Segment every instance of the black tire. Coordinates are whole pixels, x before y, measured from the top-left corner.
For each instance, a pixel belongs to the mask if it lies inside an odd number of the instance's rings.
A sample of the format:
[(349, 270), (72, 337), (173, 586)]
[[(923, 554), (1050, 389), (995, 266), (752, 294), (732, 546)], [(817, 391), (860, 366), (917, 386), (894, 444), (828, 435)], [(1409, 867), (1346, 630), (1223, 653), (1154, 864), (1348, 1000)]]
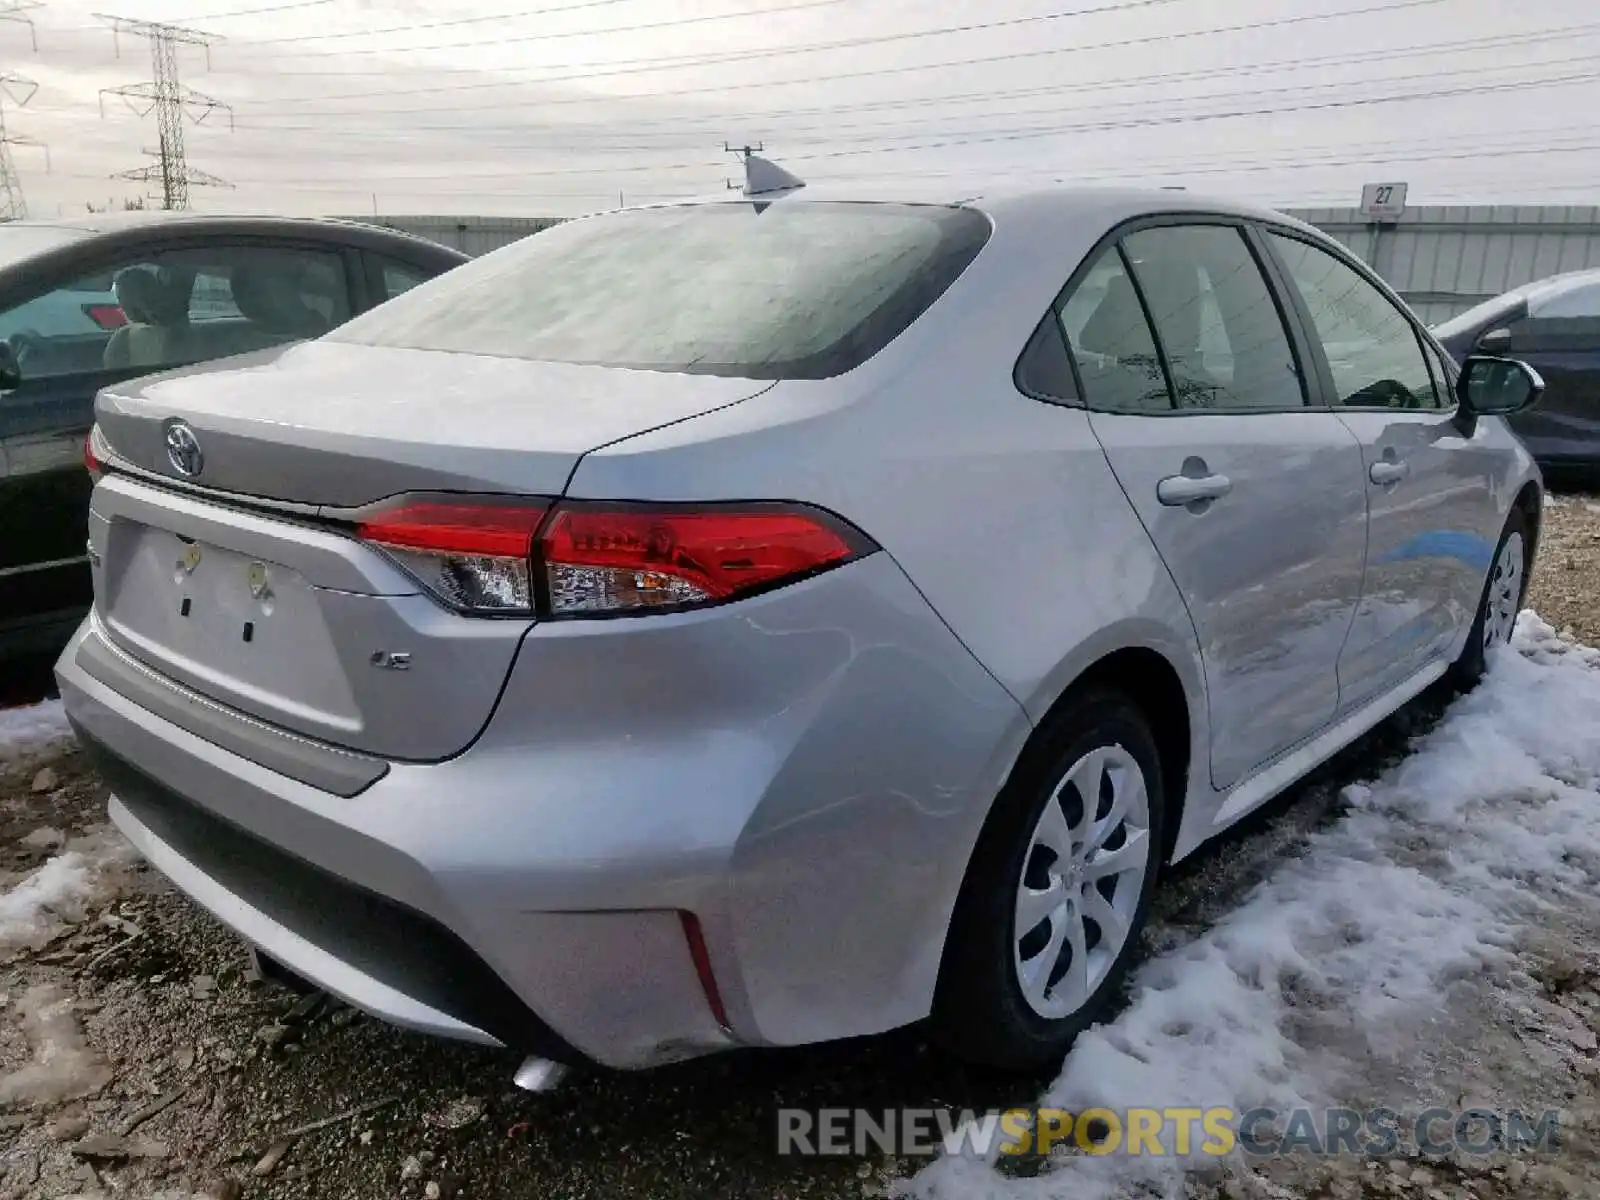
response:
[(1450, 671), (1449, 680), (1460, 691), (1470, 691), (1483, 677), (1487, 669), (1485, 635), (1492, 600), (1503, 585), (1499, 564), (1502, 552), (1513, 535), (1520, 537), (1524, 549), (1521, 577), (1517, 588), (1516, 607), (1519, 612), (1525, 601), (1529, 578), (1528, 561), (1530, 547), (1526, 518), (1521, 508), (1514, 505), (1494, 551), (1473, 624), (1464, 647)]
[[(1121, 692), (1094, 687), (1068, 700), (1035, 734), (1001, 792), (979, 838), (957, 902), (941, 966), (931, 1025), (935, 1038), (957, 1056), (976, 1064), (1010, 1071), (1033, 1072), (1058, 1065), (1079, 1033), (1100, 1019), (1117, 994), (1137, 950), (1164, 855), (1165, 789), (1156, 745), (1143, 712)], [(1111, 968), (1078, 1009), (1056, 1020), (1041, 1016), (1024, 996), (1014, 961), (1017, 890), (1024, 871), (1035, 826), (1069, 769), (1091, 750), (1118, 745), (1134, 759), (1144, 777), (1148, 799), (1148, 862), (1127, 937)]]

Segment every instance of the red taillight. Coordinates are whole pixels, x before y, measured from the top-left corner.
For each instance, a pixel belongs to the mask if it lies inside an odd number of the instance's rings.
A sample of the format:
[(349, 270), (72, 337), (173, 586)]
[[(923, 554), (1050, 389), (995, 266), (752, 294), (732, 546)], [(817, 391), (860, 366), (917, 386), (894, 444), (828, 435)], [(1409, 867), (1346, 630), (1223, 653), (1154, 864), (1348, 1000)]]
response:
[(128, 324), (128, 319), (124, 310), (119, 305), (89, 304), (84, 306), (85, 314), (102, 329), (113, 330)]
[(787, 582), (857, 556), (865, 547), (861, 537), (827, 515), (798, 507), (771, 505), (724, 507), (633, 506), (575, 503), (559, 505), (540, 538), (539, 552), (546, 577), (551, 617), (698, 605), (725, 600)]
[(803, 506), (763, 503), (740, 505), (660, 505), (566, 502), (552, 508), (542, 500), (442, 496), (404, 499), (357, 522), (357, 536), (381, 546), (439, 597), (461, 611), (491, 614), (576, 617), (672, 610), (721, 602), (777, 586), (855, 558), (875, 548), (861, 533), (829, 514)]
[(535, 534), (548, 511), (544, 501), (439, 498), (407, 500), (372, 515), (355, 526), (358, 537), (383, 547), (436, 595), (458, 609), (488, 614), (521, 615), (534, 611), (533, 548)]
[(83, 446), (83, 464), (93, 480), (97, 483), (103, 473), (104, 465), (97, 455), (94, 448), (94, 431), (91, 427), (90, 432), (86, 435)]

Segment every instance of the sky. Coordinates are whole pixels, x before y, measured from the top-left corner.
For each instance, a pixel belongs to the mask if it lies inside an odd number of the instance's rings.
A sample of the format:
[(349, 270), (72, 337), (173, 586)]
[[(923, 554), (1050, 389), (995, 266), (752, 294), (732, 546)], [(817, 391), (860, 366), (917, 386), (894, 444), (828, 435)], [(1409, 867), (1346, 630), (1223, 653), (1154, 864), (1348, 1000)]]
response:
[(226, 108), (192, 103), (185, 135), (189, 165), (233, 185), (191, 189), (195, 210), (351, 215), (567, 215), (629, 203), (719, 192), (741, 169), (724, 144), (754, 144), (806, 181), (882, 181), (934, 192), (979, 181), (1146, 183), (1241, 196), (1276, 205), (1355, 205), (1364, 182), (1408, 182), (1410, 203), (1600, 203), (1600, 11), (1588, 0), (940, 0), (50, 0), (0, 22), (0, 69), (12, 73), (4, 123), (31, 216), (69, 215), (151, 193), (151, 185), (112, 176), (147, 165), (158, 134), (144, 103), (101, 91), (151, 79), (150, 45), (98, 15), (183, 24), (215, 39), (177, 47), (181, 82)]

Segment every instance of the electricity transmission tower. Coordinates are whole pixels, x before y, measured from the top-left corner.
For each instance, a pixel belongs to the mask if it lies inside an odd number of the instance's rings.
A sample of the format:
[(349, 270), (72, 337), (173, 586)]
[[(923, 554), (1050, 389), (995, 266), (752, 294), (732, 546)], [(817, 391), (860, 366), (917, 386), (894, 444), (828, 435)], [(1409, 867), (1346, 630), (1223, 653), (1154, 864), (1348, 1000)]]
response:
[[(11, 133), (6, 125), (6, 108), (8, 104), (20, 109), (27, 104), (37, 90), (36, 82), (18, 74), (3, 71), (0, 75), (0, 221), (16, 220), (26, 216), (26, 204), (21, 183), (11, 151), (13, 146), (30, 146), (44, 149), (44, 143)], [(42, 6), (35, 0), (5, 0), (0, 5), (0, 20), (27, 24), (34, 49), (37, 50), (37, 35), (27, 10)], [(48, 149), (45, 150), (48, 169)]]
[(106, 96), (120, 96), (142, 117), (156, 113), (160, 148), (143, 152), (158, 160), (150, 166), (118, 173), (117, 177), (146, 182), (160, 181), (162, 206), (167, 209), (187, 209), (190, 185), (230, 187), (224, 180), (186, 164), (184, 145), (184, 121), (202, 122), (215, 111), (232, 111), (225, 103), (180, 83), (176, 50), (180, 43), (205, 47), (209, 66), (209, 45), (218, 37), (182, 26), (96, 14), (110, 26), (120, 45), (120, 35), (127, 33), (147, 39), (151, 50), (152, 81), (101, 90), (102, 118)]
[(18, 108), (24, 107), (36, 92), (38, 84), (16, 73), (0, 73), (0, 221), (18, 220), (27, 217), (26, 202), (11, 151), (14, 146), (36, 147), (45, 153), (47, 171), (49, 167), (48, 147), (44, 143), (35, 139), (11, 133), (6, 126), (6, 107), (8, 102)]

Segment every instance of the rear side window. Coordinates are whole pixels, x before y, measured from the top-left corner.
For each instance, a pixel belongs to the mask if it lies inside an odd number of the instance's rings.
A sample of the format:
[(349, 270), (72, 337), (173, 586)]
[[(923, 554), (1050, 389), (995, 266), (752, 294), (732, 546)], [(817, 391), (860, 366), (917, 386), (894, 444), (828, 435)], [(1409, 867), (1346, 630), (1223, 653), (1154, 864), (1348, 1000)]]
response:
[(964, 270), (989, 238), (990, 221), (975, 210), (940, 206), (794, 202), (687, 205), (630, 211), (563, 223), (460, 267), (358, 318), (335, 333), (337, 340), (361, 344), (765, 379), (816, 379), (839, 374), (863, 363), (914, 322)]
[(379, 261), (385, 298), (392, 299), (429, 280), (437, 272), (430, 272), (409, 264), (386, 258), (380, 258)]
[(1158, 226), (1131, 233), (1122, 246), (1146, 300), (1171, 375), (1179, 409), (1290, 410), (1304, 406), (1304, 393), (1294, 354), (1272, 294), (1239, 228), (1223, 225)]
[(1173, 406), (1155, 342), (1137, 292), (1118, 248), (1108, 247), (1061, 306), (1057, 313), (1080, 377), (1086, 405), (1094, 409), (1112, 412), (1169, 412)]

